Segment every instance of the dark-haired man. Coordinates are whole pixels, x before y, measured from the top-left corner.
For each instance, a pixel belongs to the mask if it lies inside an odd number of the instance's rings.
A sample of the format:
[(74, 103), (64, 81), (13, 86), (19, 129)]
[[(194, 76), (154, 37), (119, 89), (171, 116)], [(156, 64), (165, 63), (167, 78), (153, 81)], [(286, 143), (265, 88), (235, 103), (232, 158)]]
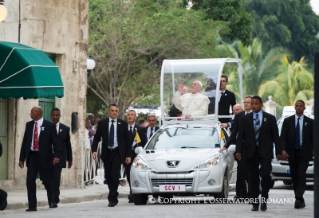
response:
[(267, 202), (269, 190), (270, 188), (271, 178), (270, 174), (272, 170), (271, 161), (273, 158), (273, 142), (275, 145), (277, 159), (281, 158), (282, 151), (275, 117), (271, 114), (267, 113), (262, 110), (263, 105), (262, 100), (259, 96), (253, 96), (251, 101), (252, 103), (252, 108), (253, 112), (246, 115), (241, 118), (239, 133), (236, 142), (236, 159), (241, 160), (243, 152), (246, 160), (250, 179), (251, 179), (251, 195), (253, 199), (253, 204), (252, 211), (259, 211), (259, 196), (260, 176), (261, 178), (262, 195), (260, 208), (263, 212), (267, 210)]
[[(228, 77), (224, 75), (222, 75), (220, 81), (220, 89), (218, 115), (231, 115), (229, 111), (230, 111), (230, 107), (232, 111), (233, 109), (233, 107), (236, 103), (236, 101), (234, 93), (226, 89), (226, 87), (228, 83)], [(231, 119), (229, 118), (221, 118), (218, 120), (222, 123), (226, 123), (230, 122)]]
[(54, 165), (53, 170), (52, 184), (53, 188), (53, 192), (54, 198), (56, 203), (59, 203), (60, 199), (59, 198), (60, 193), (59, 186), (60, 188), (61, 174), (62, 168), (66, 168), (66, 160), (68, 163), (68, 168), (70, 169), (72, 165), (72, 150), (70, 138), (70, 127), (67, 126), (60, 122), (61, 115), (60, 110), (59, 108), (53, 108), (51, 111), (51, 118), (53, 123), (55, 124), (57, 133), (60, 140), (61, 146), (61, 152), (60, 159), (59, 163)]
[[(54, 123), (43, 118), (43, 111), (41, 107), (37, 106), (32, 108), (30, 115), (32, 121), (28, 122), (26, 126), (20, 152), (19, 162), (18, 164), (20, 168), (24, 169), (24, 163), (26, 160), (27, 172), (27, 176), (26, 183), (27, 181), (28, 207), (27, 212), (33, 211), (37, 211), (36, 184), (36, 180), (38, 173), (47, 191), (47, 195), (50, 208), (56, 208), (57, 206), (53, 195), (52, 182), (52, 172), (53, 166), (59, 162), (61, 149), (61, 145)], [(53, 149), (51, 148), (53, 143)]]
[(130, 171), (132, 164), (132, 163), (136, 156), (135, 149), (136, 147), (141, 146), (139, 147), (144, 147), (147, 142), (145, 131), (143, 131), (143, 127), (140, 126), (135, 123), (136, 119), (137, 119), (135, 110), (130, 110), (127, 115), (128, 125), (129, 134), (130, 140), (129, 142), (132, 147), (131, 148), (132, 150), (131, 163), (127, 164), (125, 164), (125, 172), (129, 183), (130, 189), (130, 193), (128, 197), (129, 201), (129, 203), (133, 203), (133, 199), (131, 190)]
[(129, 164), (131, 161), (132, 146), (129, 142), (129, 136), (128, 125), (126, 121), (117, 118), (118, 114), (118, 106), (115, 104), (111, 104), (108, 110), (109, 118), (100, 120), (93, 142), (92, 147), (92, 158), (95, 159), (97, 158), (97, 152), (98, 144), (101, 138), (103, 137), (101, 158), (104, 162), (105, 176), (106, 181), (108, 185), (109, 191), (108, 198), (109, 202), (108, 207), (115, 207), (118, 203), (118, 191), (118, 184), (120, 173), (121, 164)]
[(299, 99), (295, 104), (296, 114), (289, 117), (284, 120), (280, 137), (283, 151), (283, 159), (289, 161), (290, 170), (290, 174), (292, 179), (295, 197), (295, 203), (294, 207), (297, 209), (305, 208), (305, 202), (303, 196), (306, 186), (306, 173), (309, 163), (309, 161), (313, 160), (313, 120), (310, 118), (304, 115), (305, 106), (305, 102)]

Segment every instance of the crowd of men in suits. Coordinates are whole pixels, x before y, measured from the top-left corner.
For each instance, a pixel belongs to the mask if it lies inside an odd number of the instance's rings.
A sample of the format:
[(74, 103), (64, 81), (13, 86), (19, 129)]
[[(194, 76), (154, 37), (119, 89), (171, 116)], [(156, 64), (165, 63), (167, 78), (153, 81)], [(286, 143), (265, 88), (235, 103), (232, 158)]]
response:
[[(295, 103), (296, 114), (287, 118), (284, 122), (280, 139), (275, 117), (262, 110), (263, 104), (262, 99), (258, 96), (245, 96), (244, 101), (244, 110), (236, 103), (234, 93), (226, 89), (228, 78), (223, 75), (220, 81), (219, 115), (229, 115), (229, 108), (231, 107), (235, 116), (233, 120), (224, 117), (220, 119), (222, 128), (231, 127), (231, 135), (220, 152), (224, 152), (232, 144), (236, 144), (235, 156), (238, 162), (236, 198), (252, 198), (252, 211), (259, 211), (259, 205), (262, 211), (267, 210), (267, 202), (271, 179), (270, 174), (272, 169), (271, 164), (273, 157), (273, 143), (275, 146), (276, 158), (289, 161), (295, 196), (295, 208), (305, 208), (304, 195), (306, 183), (305, 175), (309, 162), (312, 158), (313, 142), (313, 120), (303, 115), (305, 104), (301, 99)], [(30, 115), (32, 120), (26, 124), (19, 160), (19, 167), (24, 168), (25, 162), (27, 167), (27, 191), (29, 206), (26, 211), (37, 211), (36, 180), (38, 173), (47, 192), (49, 208), (56, 208), (59, 203), (61, 172), (68, 161), (68, 168), (72, 167), (72, 147), (70, 141), (70, 128), (59, 122), (61, 116), (59, 108), (52, 109), (51, 114), (52, 122), (43, 118), (42, 108), (37, 106), (32, 108)], [(118, 118), (119, 110), (117, 104), (110, 104), (108, 111), (109, 118), (100, 120), (90, 136), (94, 136), (92, 144), (92, 158), (97, 159), (97, 148), (102, 137), (102, 150), (100, 158), (104, 161), (105, 179), (109, 189), (108, 198), (109, 202), (108, 207), (115, 207), (118, 203), (118, 180), (120, 173), (121, 164), (125, 164), (126, 176), (131, 187), (130, 169), (136, 155), (134, 151), (137, 146), (144, 147), (158, 129), (156, 116), (152, 114), (148, 115), (148, 127), (142, 127), (135, 123), (137, 116), (135, 110), (130, 110), (127, 115), (127, 121)], [(185, 84), (180, 83), (176, 94), (174, 104), (188, 120), (193, 116), (200, 116), (207, 115), (209, 110), (213, 113), (215, 106), (210, 104), (212, 96), (203, 96), (198, 92), (203, 88), (201, 81), (194, 81), (189, 92), (182, 93)], [(214, 87), (210, 80), (206, 87), (208, 93)], [(133, 202), (134, 195), (130, 191), (129, 203)], [(260, 177), (262, 190), (260, 202), (259, 195)], [(246, 182), (249, 188), (247, 193)]]

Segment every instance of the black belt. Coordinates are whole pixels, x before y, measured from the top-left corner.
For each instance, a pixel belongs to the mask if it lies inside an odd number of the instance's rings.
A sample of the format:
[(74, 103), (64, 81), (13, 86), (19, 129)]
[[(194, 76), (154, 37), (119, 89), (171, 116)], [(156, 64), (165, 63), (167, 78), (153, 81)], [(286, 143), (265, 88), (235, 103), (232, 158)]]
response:
[(31, 153), (38, 155), (39, 155), (39, 151), (36, 151), (30, 150), (30, 154)]
[(117, 147), (113, 148), (109, 148), (107, 149), (111, 152), (118, 151), (120, 149)]

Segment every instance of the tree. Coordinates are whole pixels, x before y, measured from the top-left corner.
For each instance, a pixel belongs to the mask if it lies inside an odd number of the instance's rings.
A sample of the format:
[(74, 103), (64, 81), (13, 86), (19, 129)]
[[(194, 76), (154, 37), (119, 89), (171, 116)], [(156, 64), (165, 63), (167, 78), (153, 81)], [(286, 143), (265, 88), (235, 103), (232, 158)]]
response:
[[(255, 38), (250, 46), (244, 46), (241, 41), (237, 41), (232, 44), (225, 43), (219, 47), (221, 49), (229, 51), (233, 58), (238, 58), (242, 60), (241, 64), (243, 71), (243, 96), (248, 95), (257, 95), (260, 85), (275, 78), (276, 74), (278, 68), (281, 63), (280, 61), (282, 57), (290, 53), (284, 49), (280, 48), (275, 48), (271, 49), (268, 53), (264, 55), (261, 42)], [(238, 98), (239, 93), (238, 86), (232, 84), (239, 84), (238, 79), (237, 72), (229, 71), (229, 85), (227, 88), (235, 92)]]
[(252, 42), (253, 19), (251, 15), (247, 12), (243, 5), (243, 1), (241, 0), (191, 0), (184, 0), (184, 4), (187, 5), (191, 1), (192, 5), (191, 9), (197, 10), (201, 10), (205, 11), (205, 18), (210, 20), (219, 21), (222, 23), (220, 30), (220, 35), (227, 38), (231, 40), (241, 40), (244, 45), (248, 46)]
[(251, 14), (255, 21), (253, 29), (253, 38), (258, 37), (262, 43), (263, 41), (263, 51), (266, 52), (275, 47), (284, 47), (289, 49), (293, 53), (292, 60), (298, 60), (305, 55), (308, 63), (312, 65), (313, 61), (314, 51), (319, 51), (319, 39), (317, 36), (319, 32), (319, 17), (313, 12), (308, 0), (291, 0), (287, 1), (269, 0), (246, 0), (244, 5), (247, 11)]
[(294, 61), (291, 63), (289, 63), (288, 59), (285, 55), (282, 59), (282, 65), (278, 69), (277, 76), (274, 80), (266, 82), (260, 86), (258, 94), (265, 99), (267, 95), (272, 95), (274, 100), (281, 106), (293, 106), (297, 100), (302, 100), (306, 101), (314, 97), (314, 79), (311, 73), (308, 72), (305, 68), (306, 65), (304, 57), (298, 62)]
[(199, 58), (216, 56), (217, 52), (216, 45), (212, 42), (217, 38), (218, 32), (217, 24), (209, 20), (203, 20), (203, 13), (200, 11), (190, 11), (183, 8), (180, 4), (173, 1), (161, 1), (161, 4), (156, 1), (148, 0), (131, 1), (115, 0), (89, 0), (90, 7), (89, 18), (89, 51), (96, 62), (96, 67), (90, 77), (88, 87), (107, 105), (114, 103), (118, 104), (120, 108), (120, 118), (124, 113), (126, 108), (151, 94), (159, 95), (160, 67), (163, 59), (184, 58)]

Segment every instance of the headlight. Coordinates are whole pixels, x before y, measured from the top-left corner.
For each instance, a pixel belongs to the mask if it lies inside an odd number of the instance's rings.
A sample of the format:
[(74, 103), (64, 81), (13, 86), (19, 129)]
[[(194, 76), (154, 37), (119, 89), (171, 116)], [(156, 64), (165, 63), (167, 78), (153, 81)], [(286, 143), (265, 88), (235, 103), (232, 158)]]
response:
[(135, 168), (147, 170), (151, 170), (151, 169), (145, 162), (145, 161), (140, 158), (136, 157), (134, 160), (133, 165)]
[(221, 154), (216, 154), (218, 155), (215, 155), (207, 159), (197, 166), (194, 168), (197, 169), (206, 168), (211, 167), (215, 165), (218, 165), (220, 161), (221, 157)]

